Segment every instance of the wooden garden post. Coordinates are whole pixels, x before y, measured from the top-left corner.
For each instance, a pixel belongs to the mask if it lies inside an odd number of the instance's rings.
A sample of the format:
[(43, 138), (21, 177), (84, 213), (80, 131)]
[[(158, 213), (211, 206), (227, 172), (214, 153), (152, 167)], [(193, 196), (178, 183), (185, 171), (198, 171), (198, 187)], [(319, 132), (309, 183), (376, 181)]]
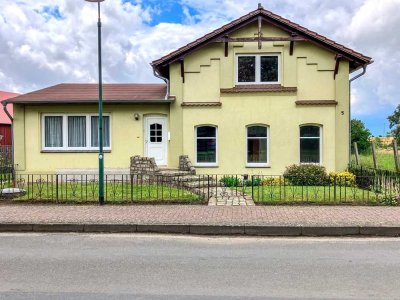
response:
[(395, 163), (395, 167), (397, 172), (400, 172), (400, 164), (398, 152), (398, 147), (396, 139), (394, 139), (393, 142), (394, 159)]
[(377, 160), (376, 151), (375, 142), (371, 142), (372, 150), (373, 159), (374, 169), (377, 169), (378, 168), (377, 164)]
[(356, 164), (357, 168), (360, 164), (360, 160), (359, 155), (357, 142), (355, 142), (353, 143), (355, 155)]

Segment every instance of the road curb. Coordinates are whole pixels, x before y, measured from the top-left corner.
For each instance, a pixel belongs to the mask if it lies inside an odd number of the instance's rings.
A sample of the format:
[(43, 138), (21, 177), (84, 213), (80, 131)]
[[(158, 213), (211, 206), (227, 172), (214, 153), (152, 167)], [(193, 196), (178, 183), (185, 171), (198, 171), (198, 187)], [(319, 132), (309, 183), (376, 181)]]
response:
[(74, 232), (97, 233), (146, 233), (170, 233), (200, 235), (231, 235), (254, 236), (352, 236), (371, 236), (400, 237), (400, 226), (281, 226), (229, 225), (169, 224), (90, 224), (46, 223), (35, 224), (13, 223), (0, 224), (0, 232)]
[(364, 227), (360, 227), (360, 235), (377, 236), (400, 237), (400, 227), (396, 226), (391, 227), (383, 226), (366, 226)]
[(223, 226), (219, 225), (190, 225), (190, 234), (201, 235), (244, 235), (245, 233), (245, 226), (237, 226), (233, 225), (231, 226), (227, 225)]
[(325, 227), (311, 226), (303, 226), (302, 229), (301, 235), (306, 236), (340, 236), (359, 235), (360, 233), (360, 227), (356, 226), (329, 226)]
[(163, 233), (171, 233), (186, 234), (190, 233), (190, 225), (172, 225), (151, 224), (145, 225), (137, 225), (137, 232), (142, 232)]
[(246, 235), (257, 236), (300, 236), (302, 233), (302, 227), (300, 226), (245, 226), (245, 233)]
[(7, 224), (0, 224), (0, 232), (29, 232), (33, 231), (33, 225), (31, 224), (9, 224), (5, 223)]
[(84, 229), (85, 225), (83, 224), (33, 224), (33, 231), (36, 232), (84, 232)]
[(137, 225), (131, 224), (85, 224), (84, 227), (84, 232), (101, 233), (101, 232), (116, 233), (126, 233), (137, 232)]

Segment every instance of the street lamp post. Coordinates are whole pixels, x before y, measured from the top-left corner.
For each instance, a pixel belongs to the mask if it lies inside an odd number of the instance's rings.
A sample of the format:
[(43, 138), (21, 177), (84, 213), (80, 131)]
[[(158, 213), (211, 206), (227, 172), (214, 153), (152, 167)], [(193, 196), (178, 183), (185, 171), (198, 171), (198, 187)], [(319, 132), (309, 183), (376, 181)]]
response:
[(98, 4), (98, 58), (99, 80), (98, 88), (99, 96), (98, 123), (99, 152), (98, 158), (99, 160), (99, 204), (102, 205), (104, 204), (104, 163), (103, 140), (103, 103), (102, 74), (102, 62), (101, 39), (101, 24), (100, 7), (100, 3), (105, 0), (84, 0), (88, 2), (93, 2)]

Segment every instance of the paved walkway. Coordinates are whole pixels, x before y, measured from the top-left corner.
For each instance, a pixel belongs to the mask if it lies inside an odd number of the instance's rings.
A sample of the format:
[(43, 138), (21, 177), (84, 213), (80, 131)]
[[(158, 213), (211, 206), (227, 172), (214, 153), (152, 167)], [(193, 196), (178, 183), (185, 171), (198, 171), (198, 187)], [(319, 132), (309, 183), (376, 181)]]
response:
[(255, 204), (253, 200), (250, 196), (246, 194), (242, 191), (224, 187), (211, 188), (213, 193), (209, 199), (208, 205), (211, 206), (254, 206)]
[(0, 206), (0, 224), (13, 224), (17, 223), (28, 224), (58, 223), (67, 224), (121, 224), (196, 225), (203, 225), (210, 226), (214, 225), (237, 226), (251, 225), (256, 226), (370, 226), (383, 226), (400, 227), (400, 207), (327, 206), (212, 206), (190, 205), (145, 205), (117, 206), (107, 205), (102, 207), (93, 205), (12, 205), (5, 204)]

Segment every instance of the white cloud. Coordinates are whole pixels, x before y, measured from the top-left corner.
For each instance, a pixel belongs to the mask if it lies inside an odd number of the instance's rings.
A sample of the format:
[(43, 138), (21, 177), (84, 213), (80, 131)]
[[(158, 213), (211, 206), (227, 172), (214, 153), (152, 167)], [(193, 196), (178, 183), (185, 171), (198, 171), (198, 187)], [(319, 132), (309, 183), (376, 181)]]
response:
[[(61, 82), (97, 82), (97, 14), (96, 5), (82, 1), (60, 0), (40, 0), (36, 1), (24, 0), (2, 0), (2, 8), (0, 14), (0, 89), (13, 91), (26, 92)], [(368, 108), (378, 105), (393, 107), (400, 102), (397, 90), (400, 79), (400, 37), (397, 32), (400, 22), (400, 0), (387, 0), (383, 1), (369, 0), (339, 0), (333, 1), (311, 0), (307, 1), (289, 0), (262, 0), (265, 8), (373, 57), (375, 63), (368, 68), (367, 75), (353, 83), (353, 111), (357, 114), (370, 114), (374, 111)], [(183, 6), (182, 24), (174, 23), (162, 23), (150, 26), (152, 20), (163, 13), (161, 2), (153, 1), (132, 1), (123, 3), (119, 0), (105, 1), (102, 6), (103, 26), (103, 56), (104, 76), (105, 82), (154, 82), (158, 80), (153, 76), (149, 62), (256, 8), (259, 1), (227, 0), (175, 0)], [(58, 11), (61, 16), (51, 16)]]

